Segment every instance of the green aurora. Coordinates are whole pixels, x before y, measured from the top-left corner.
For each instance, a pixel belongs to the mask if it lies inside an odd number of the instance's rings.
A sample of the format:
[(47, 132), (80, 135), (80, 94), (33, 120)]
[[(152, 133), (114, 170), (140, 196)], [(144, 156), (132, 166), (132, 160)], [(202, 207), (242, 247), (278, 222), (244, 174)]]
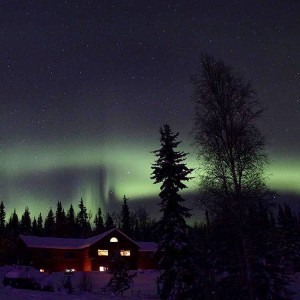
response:
[[(1, 158), (1, 172), (0, 199), (5, 203), (8, 217), (15, 207), (20, 215), (28, 205), (33, 215), (37, 215), (40, 211), (44, 216), (51, 206), (55, 209), (57, 200), (62, 201), (66, 210), (72, 202), (76, 209), (81, 196), (92, 213), (99, 205), (105, 213), (110, 201), (121, 201), (124, 195), (135, 201), (139, 201), (158, 197), (159, 186), (154, 184), (150, 178), (151, 170), (151, 165), (155, 158), (152, 151), (158, 148), (158, 144), (134, 141), (122, 142), (116, 138), (111, 141), (77, 142), (54, 144), (37, 144), (25, 147), (21, 145), (12, 146), (2, 149)], [(273, 155), (266, 172), (269, 187), (279, 192), (300, 195), (300, 161), (296, 158), (285, 158)], [(195, 155), (190, 154), (187, 161), (187, 165), (198, 170), (201, 165), (197, 160)], [(193, 193), (197, 191), (197, 180), (193, 179), (184, 193)], [(182, 149), (191, 153), (191, 149)]]

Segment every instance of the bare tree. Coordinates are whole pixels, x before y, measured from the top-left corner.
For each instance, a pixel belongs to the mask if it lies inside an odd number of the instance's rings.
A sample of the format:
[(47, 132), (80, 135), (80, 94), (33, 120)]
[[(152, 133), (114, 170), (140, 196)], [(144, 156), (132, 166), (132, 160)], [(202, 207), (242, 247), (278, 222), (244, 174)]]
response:
[(267, 161), (267, 156), (264, 149), (265, 143), (262, 135), (255, 123), (262, 113), (255, 98), (255, 93), (250, 83), (245, 83), (241, 77), (233, 72), (231, 68), (209, 56), (203, 56), (202, 63), (202, 73), (193, 78), (195, 89), (193, 98), (196, 104), (195, 141), (199, 151), (199, 157), (202, 161), (203, 172), (201, 178), (201, 187), (205, 194), (201, 201), (207, 208), (212, 208), (211, 213), (216, 214), (225, 210), (231, 210), (236, 214), (237, 210), (242, 220), (249, 206), (245, 202), (249, 204), (257, 198), (257, 194), (263, 195), (266, 191), (263, 169)]
[(248, 234), (249, 230), (249, 221), (260, 204), (268, 206), (270, 195), (265, 183), (264, 168), (267, 161), (267, 156), (264, 148), (265, 144), (263, 136), (255, 123), (261, 115), (262, 112), (255, 97), (255, 93), (250, 83), (246, 82), (229, 67), (209, 56), (205, 55), (202, 58), (202, 72), (193, 78), (195, 90), (193, 98), (196, 104), (195, 135), (195, 142), (198, 148), (202, 167), (200, 187), (202, 194), (200, 202), (208, 210), (213, 219), (221, 220), (229, 229), (234, 239), (238, 270), (236, 278), (240, 278), (242, 285), (247, 291), (248, 299), (255, 299), (254, 274), (252, 260), (254, 247), (251, 239)]

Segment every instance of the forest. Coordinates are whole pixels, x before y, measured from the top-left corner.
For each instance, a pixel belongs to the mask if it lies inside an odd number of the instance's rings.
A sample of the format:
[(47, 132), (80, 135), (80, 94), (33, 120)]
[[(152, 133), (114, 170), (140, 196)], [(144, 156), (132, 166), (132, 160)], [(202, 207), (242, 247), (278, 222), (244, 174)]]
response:
[[(192, 78), (194, 90), (192, 101), (195, 107), (195, 118), (193, 132), (194, 146), (198, 154), (199, 168), (204, 172), (196, 173), (184, 163), (188, 153), (178, 150), (180, 144), (179, 133), (173, 131), (167, 123), (160, 128), (160, 148), (152, 152), (155, 157), (150, 176), (154, 184), (160, 185), (160, 203), (152, 205), (160, 205), (161, 215), (159, 219), (152, 218), (142, 206), (132, 211), (130, 205), (130, 199), (124, 196), (119, 212), (110, 212), (103, 216), (100, 206), (95, 214), (88, 211), (82, 198), (74, 209), (73, 205), (65, 209), (59, 200), (56, 209), (51, 208), (44, 220), (41, 214), (32, 217), (28, 206), (20, 217), (15, 211), (10, 215), (6, 212), (4, 201), (0, 205), (0, 264), (10, 264), (17, 263), (14, 253), (16, 240), (20, 234), (61, 237), (84, 238), (99, 234), (114, 227), (119, 228), (134, 240), (145, 241), (155, 241), (159, 244), (156, 256), (160, 273), (158, 281), (160, 286), (159, 293), (161, 299), (220, 299), (225, 300), (290, 299), (291, 295), (289, 284), (300, 267), (300, 218), (287, 203), (274, 202), (276, 192), (269, 189), (266, 183), (265, 169), (268, 162), (265, 139), (257, 124), (264, 112), (256, 98), (256, 93), (252, 85), (223, 62), (208, 55), (202, 55), (201, 71)], [(186, 207), (185, 200), (180, 192), (187, 188), (186, 183), (195, 176), (200, 185), (196, 201), (205, 218), (199, 217), (193, 225), (189, 221), (192, 211)]]

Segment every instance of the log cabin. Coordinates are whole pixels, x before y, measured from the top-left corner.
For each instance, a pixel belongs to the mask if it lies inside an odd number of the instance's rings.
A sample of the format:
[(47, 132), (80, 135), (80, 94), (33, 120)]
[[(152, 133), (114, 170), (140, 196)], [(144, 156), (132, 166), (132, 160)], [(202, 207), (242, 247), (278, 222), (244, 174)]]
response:
[(103, 233), (86, 239), (43, 237), (20, 235), (17, 244), (17, 254), (19, 263), (29, 265), (43, 272), (59, 272), (68, 270), (81, 271), (106, 271), (109, 267), (112, 256), (117, 252), (127, 260), (131, 270), (142, 269), (156, 269), (156, 264), (153, 255), (157, 248), (157, 244), (153, 242), (138, 242), (133, 240), (120, 230), (115, 228)]

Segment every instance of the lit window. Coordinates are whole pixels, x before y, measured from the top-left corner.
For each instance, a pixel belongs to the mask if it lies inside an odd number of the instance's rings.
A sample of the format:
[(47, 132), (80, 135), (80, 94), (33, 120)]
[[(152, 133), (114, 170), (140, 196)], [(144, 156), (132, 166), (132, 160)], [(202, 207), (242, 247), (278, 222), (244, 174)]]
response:
[(98, 256), (108, 256), (108, 250), (104, 250), (98, 249)]
[(123, 256), (130, 256), (130, 250), (120, 250), (120, 255)]
[(110, 242), (118, 242), (118, 239), (116, 237), (112, 237), (110, 240)]
[(108, 269), (106, 267), (102, 266), (100, 266), (99, 269), (100, 272), (104, 272)]

